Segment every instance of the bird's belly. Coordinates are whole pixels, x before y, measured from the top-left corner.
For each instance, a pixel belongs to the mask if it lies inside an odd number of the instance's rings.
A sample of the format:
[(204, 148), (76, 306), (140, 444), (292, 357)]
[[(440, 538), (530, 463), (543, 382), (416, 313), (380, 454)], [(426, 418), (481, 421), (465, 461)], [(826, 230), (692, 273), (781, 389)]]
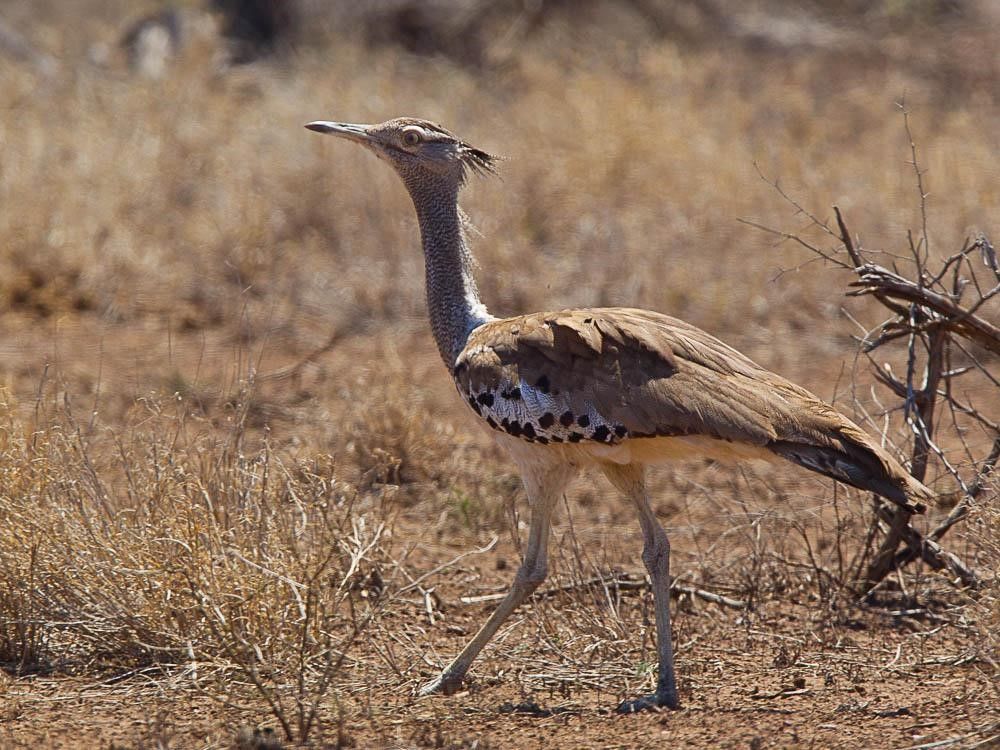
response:
[(628, 439), (611, 446), (585, 444), (580, 446), (599, 459), (623, 464), (630, 463), (653, 464), (696, 458), (704, 458), (728, 462), (751, 459), (773, 460), (777, 457), (766, 448), (748, 443), (729, 441), (705, 435), (686, 435)]
[(730, 463), (743, 460), (778, 460), (776, 454), (761, 447), (749, 444), (732, 442), (705, 436), (658, 437), (626, 439), (614, 444), (603, 444), (590, 441), (575, 443), (551, 443), (543, 445), (498, 431), (492, 431), (497, 443), (508, 451), (515, 459), (530, 460), (532, 455), (542, 451), (556, 454), (569, 463), (580, 466), (610, 463), (650, 465), (696, 459), (707, 459)]

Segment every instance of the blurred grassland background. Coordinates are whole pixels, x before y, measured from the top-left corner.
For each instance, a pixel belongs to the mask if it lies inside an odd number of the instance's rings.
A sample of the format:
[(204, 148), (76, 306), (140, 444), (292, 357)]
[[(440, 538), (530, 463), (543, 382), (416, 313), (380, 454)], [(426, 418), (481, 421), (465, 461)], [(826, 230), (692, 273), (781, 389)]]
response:
[[(993, 2), (922, 0), (866, 3), (700, 2), (302, 3), (287, 35), (268, 54), (236, 66), (223, 15), (193, 2), (176, 4), (183, 41), (152, 74), (136, 71), (120, 41), (131, 23), (165, 6), (112, 0), (5, 0), (0, 20), (33, 48), (0, 58), (0, 464), (0, 659), (9, 673), (102, 674), (108, 669), (157, 665), (166, 673), (198, 659), (222, 672), (245, 656), (241, 640), (295, 626), (267, 608), (292, 596), (262, 569), (300, 581), (332, 565), (342, 576), (330, 612), (358, 595), (357, 576), (377, 571), (389, 591), (496, 535), (513, 556), (503, 501), (520, 496), (516, 476), (463, 408), (436, 356), (424, 318), (422, 258), (410, 202), (394, 173), (362, 150), (303, 130), (314, 119), (372, 122), (406, 114), (436, 120), (476, 146), (504, 157), (500, 180), (472, 181), (462, 203), (481, 233), (472, 238), (483, 296), (495, 315), (574, 305), (640, 305), (685, 318), (853, 414), (881, 409), (853, 337), (861, 332), (841, 310), (872, 327), (881, 317), (874, 303), (842, 296), (850, 274), (821, 265), (804, 249), (740, 222), (740, 218), (792, 232), (812, 230), (761, 174), (823, 219), (838, 204), (865, 247), (904, 254), (907, 230), (920, 227), (920, 202), (899, 106), (904, 100), (929, 189), (928, 224), (932, 255), (947, 256), (978, 231), (997, 239), (1000, 202), (1000, 11)], [(832, 494), (829, 484), (775, 467), (750, 476), (700, 466), (667, 468), (656, 475), (665, 520), (679, 529), (675, 566), (745, 597), (782, 606), (788, 586), (814, 587), (777, 560), (801, 559), (807, 548), (792, 544), (785, 557), (766, 558), (759, 528), (781, 540), (803, 518), (813, 524), (803, 535), (834, 556), (863, 533), (865, 505), (854, 501), (850, 528), (821, 508)], [(555, 562), (557, 578), (608, 565), (640, 570), (631, 519), (607, 488), (581, 482), (575, 541), (598, 552)], [(986, 506), (966, 524), (959, 549), (996, 574), (996, 517)], [(638, 659), (624, 643), (642, 618), (636, 609), (593, 631), (609, 663)], [(389, 678), (401, 694), (429, 669), (420, 656), (445, 636), (431, 628), (403, 643), (406, 665)], [(365, 652), (335, 682), (341, 712), (384, 664), (378, 650)], [(401, 597), (375, 607), (387, 633), (425, 605)], [(239, 601), (244, 635), (211, 628), (215, 603)], [(984, 606), (973, 640), (995, 650), (996, 598)], [(350, 633), (356, 620), (331, 616), (317, 631)], [(642, 675), (603, 686), (611, 694), (643, 684)], [(457, 597), (469, 588), (459, 575), (440, 585)], [(482, 579), (497, 587), (511, 574), (487, 568)], [(702, 542), (742, 528), (718, 551)], [(324, 563), (321, 552), (356, 542)], [(906, 440), (895, 420), (888, 439)]]

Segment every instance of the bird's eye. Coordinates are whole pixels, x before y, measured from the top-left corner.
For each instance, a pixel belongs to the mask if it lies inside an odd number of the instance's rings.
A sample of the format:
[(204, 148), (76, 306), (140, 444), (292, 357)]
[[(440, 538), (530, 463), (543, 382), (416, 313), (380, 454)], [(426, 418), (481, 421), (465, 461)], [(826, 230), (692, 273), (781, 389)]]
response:
[(403, 143), (408, 146), (416, 146), (422, 141), (422, 133), (416, 128), (409, 128), (404, 131), (402, 135)]

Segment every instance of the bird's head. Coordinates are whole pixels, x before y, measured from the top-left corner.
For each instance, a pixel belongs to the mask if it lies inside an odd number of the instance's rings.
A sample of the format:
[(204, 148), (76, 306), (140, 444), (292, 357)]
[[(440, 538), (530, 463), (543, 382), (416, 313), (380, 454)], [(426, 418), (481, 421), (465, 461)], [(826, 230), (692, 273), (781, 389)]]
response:
[(468, 145), (440, 125), (416, 118), (397, 118), (380, 124), (370, 125), (317, 121), (309, 123), (305, 127), (311, 130), (344, 138), (365, 146), (394, 167), (407, 184), (429, 178), (443, 179), (460, 186), (470, 173), (495, 174), (497, 157)]

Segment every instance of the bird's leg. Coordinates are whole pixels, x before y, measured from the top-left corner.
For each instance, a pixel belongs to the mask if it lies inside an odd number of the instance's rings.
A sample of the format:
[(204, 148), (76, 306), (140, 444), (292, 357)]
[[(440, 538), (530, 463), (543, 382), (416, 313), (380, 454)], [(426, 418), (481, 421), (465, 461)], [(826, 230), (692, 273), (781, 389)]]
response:
[(516, 574), (510, 590), (487, 621), (462, 651), (439, 676), (421, 688), (419, 694), (424, 696), (436, 693), (453, 694), (459, 690), (466, 673), (473, 661), (511, 613), (531, 595), (545, 579), (547, 574), (547, 549), (552, 511), (568, 480), (568, 472), (564, 466), (548, 466), (535, 470), (521, 470), (531, 509), (531, 524), (523, 561)]
[(604, 468), (605, 473), (613, 484), (630, 498), (637, 509), (644, 542), (642, 557), (651, 580), (654, 601), (658, 657), (658, 680), (655, 694), (623, 702), (618, 708), (619, 713), (629, 713), (657, 707), (677, 708), (679, 704), (675, 678), (670, 621), (670, 587), (669, 560), (670, 544), (667, 536), (648, 503), (645, 487), (643, 467), (638, 465), (611, 465)]

